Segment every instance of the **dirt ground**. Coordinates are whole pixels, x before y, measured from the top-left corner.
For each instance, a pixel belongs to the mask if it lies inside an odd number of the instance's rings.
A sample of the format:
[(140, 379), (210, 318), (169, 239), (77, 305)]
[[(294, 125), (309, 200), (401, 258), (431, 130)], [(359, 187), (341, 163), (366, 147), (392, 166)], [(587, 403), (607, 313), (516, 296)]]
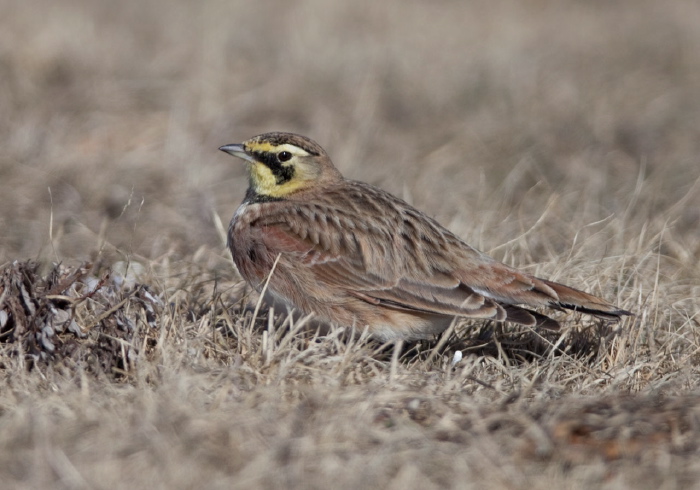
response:
[[(175, 1), (0, 0), (0, 480), (2, 488), (516, 488), (700, 488), (700, 12), (697, 1), (449, 1)], [(399, 358), (392, 349), (333, 328), (321, 335), (299, 320), (261, 306), (237, 274), (225, 246), (225, 229), (247, 186), (244, 166), (216, 149), (274, 129), (308, 135), (324, 146), (345, 176), (373, 183), (412, 202), (476, 247), (509, 264), (592, 292), (636, 313), (616, 326), (560, 312), (561, 332), (543, 332), (479, 321), (461, 322), (450, 336), (408, 345)]]

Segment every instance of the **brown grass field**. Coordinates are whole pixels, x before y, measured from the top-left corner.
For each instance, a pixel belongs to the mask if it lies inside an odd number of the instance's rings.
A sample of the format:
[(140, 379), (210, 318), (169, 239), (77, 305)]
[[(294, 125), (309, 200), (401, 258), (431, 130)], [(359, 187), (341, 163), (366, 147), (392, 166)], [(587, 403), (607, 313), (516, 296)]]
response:
[[(700, 488), (700, 3), (693, 1), (449, 1), (171, 1), (3, 0), (0, 8), (0, 488), (473, 488), (477, 489)], [(216, 149), (272, 129), (308, 134), (324, 146), (345, 176), (373, 183), (412, 202), (478, 248), (513, 266), (593, 292), (637, 314), (616, 325), (558, 312), (562, 331), (544, 332), (480, 321), (461, 322), (450, 336), (408, 345), (402, 353), (334, 328), (320, 334), (298, 320), (260, 305), (236, 272), (225, 246), (225, 229), (247, 186), (244, 166)]]

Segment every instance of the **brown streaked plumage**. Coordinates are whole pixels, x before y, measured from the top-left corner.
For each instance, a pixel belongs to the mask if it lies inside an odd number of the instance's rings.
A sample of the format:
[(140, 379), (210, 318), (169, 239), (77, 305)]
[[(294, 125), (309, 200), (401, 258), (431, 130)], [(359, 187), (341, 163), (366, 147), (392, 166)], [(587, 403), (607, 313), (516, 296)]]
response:
[(317, 319), (345, 326), (366, 327), (376, 337), (384, 340), (417, 339), (445, 330), (455, 316), (509, 321), (532, 326), (556, 327), (558, 323), (544, 315), (520, 306), (566, 308), (610, 319), (631, 314), (587, 293), (530, 275), (501, 263), (471, 247), (437, 222), (400, 199), (369, 184), (344, 179), (321, 147), (306, 137), (289, 133), (266, 133), (239, 144), (226, 145), (219, 149), (248, 161), (250, 185), (245, 198), (231, 222), (227, 241), (235, 263), (245, 280), (253, 287), (260, 289), (278, 256), (279, 260), (270, 279), (268, 290), (273, 296), (306, 314), (314, 313)]

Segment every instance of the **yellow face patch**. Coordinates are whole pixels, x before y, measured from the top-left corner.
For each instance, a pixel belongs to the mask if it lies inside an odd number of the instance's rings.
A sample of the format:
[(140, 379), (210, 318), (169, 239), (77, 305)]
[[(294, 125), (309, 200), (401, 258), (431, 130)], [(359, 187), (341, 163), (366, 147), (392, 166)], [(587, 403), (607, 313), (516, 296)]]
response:
[[(313, 156), (303, 149), (291, 144), (283, 144), (275, 145), (267, 141), (258, 141), (254, 139), (244, 143), (246, 153), (250, 158), (246, 159), (250, 162), (250, 187), (259, 195), (280, 198), (306, 187), (319, 176), (320, 170), (317, 164), (313, 160)], [(284, 152), (284, 158), (279, 157)]]
[(295, 177), (288, 181), (281, 184), (277, 184), (277, 177), (267, 165), (259, 162), (252, 162), (250, 165), (250, 185), (257, 194), (265, 196), (276, 197), (283, 197), (292, 193), (308, 185), (306, 179)]

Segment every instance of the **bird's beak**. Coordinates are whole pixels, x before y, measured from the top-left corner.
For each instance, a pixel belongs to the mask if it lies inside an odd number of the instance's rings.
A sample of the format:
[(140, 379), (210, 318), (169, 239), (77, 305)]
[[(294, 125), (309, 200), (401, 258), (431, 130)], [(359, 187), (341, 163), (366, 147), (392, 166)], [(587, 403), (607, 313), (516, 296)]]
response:
[(233, 156), (243, 159), (247, 161), (253, 162), (255, 160), (247, 153), (246, 153), (244, 145), (240, 144), (230, 144), (219, 147), (221, 148), (218, 149)]

